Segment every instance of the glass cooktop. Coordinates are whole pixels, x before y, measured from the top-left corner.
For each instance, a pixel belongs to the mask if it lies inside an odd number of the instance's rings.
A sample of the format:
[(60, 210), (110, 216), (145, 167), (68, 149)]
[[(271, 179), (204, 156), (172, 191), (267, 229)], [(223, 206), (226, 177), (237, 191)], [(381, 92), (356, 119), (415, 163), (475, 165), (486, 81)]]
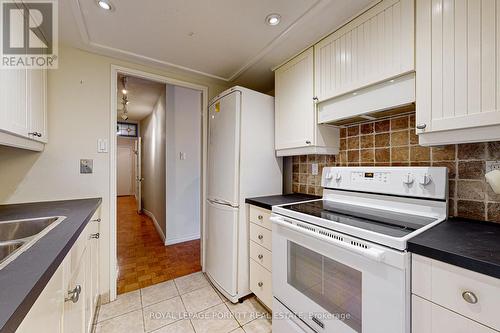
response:
[(334, 222), (340, 223), (394, 237), (403, 237), (418, 229), (436, 221), (435, 218), (396, 212), (381, 209), (351, 205), (325, 200), (319, 200), (302, 203), (282, 206), (282, 208), (297, 212), (306, 214)]

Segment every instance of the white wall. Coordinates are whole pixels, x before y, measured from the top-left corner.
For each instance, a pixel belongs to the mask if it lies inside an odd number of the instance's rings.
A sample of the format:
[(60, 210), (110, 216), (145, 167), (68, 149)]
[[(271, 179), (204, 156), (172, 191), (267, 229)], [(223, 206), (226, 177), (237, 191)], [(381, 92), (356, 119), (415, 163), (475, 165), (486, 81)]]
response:
[[(200, 237), (201, 156), (201, 132), (202, 128), (201, 105), (201, 92), (181, 87), (167, 85), (167, 120), (167, 195), (166, 199), (167, 209), (166, 241), (167, 245), (195, 239)], [(181, 160), (180, 153), (184, 153), (186, 158)]]
[(166, 208), (165, 204), (166, 198), (166, 176), (165, 172), (166, 168), (165, 162), (166, 158), (166, 103), (165, 92), (159, 98), (153, 109), (152, 113), (140, 122), (140, 131), (142, 139), (142, 176), (144, 179), (142, 183), (142, 197), (143, 209), (152, 217), (156, 224), (162, 239), (165, 239), (165, 230)]
[[(117, 196), (135, 195), (136, 183), (135, 185), (136, 171), (136, 164), (134, 151), (136, 138), (118, 137), (117, 140), (117, 192)], [(126, 151), (127, 154), (122, 155), (120, 150)]]
[[(101, 263), (100, 285), (106, 301), (109, 288), (110, 268), (110, 199), (109, 187), (110, 181), (110, 155), (105, 153), (97, 153), (97, 138), (110, 139), (111, 117), (110, 119), (111, 96), (117, 92), (111, 91), (111, 65), (113, 64), (207, 86), (209, 90), (209, 99), (229, 87), (225, 84), (199, 75), (174, 73), (94, 54), (66, 46), (60, 44), (59, 53), (59, 69), (48, 70), (48, 119), (49, 141), (42, 153), (37, 153), (16, 149), (0, 147), (0, 203), (13, 203), (96, 197), (102, 197), (101, 248)], [(79, 175), (79, 158), (90, 158), (94, 160), (94, 174)]]

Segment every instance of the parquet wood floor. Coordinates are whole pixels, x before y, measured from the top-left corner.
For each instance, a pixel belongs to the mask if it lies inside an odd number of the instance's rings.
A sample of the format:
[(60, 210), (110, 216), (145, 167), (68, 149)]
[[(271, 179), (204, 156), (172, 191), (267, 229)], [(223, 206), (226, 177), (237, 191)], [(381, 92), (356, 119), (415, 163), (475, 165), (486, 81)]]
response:
[(119, 272), (118, 277), (118, 295), (196, 272), (201, 270), (200, 259), (200, 241), (196, 240), (168, 246), (164, 245), (156, 230), (152, 220), (144, 214), (137, 214), (134, 196), (117, 197), (117, 251)]

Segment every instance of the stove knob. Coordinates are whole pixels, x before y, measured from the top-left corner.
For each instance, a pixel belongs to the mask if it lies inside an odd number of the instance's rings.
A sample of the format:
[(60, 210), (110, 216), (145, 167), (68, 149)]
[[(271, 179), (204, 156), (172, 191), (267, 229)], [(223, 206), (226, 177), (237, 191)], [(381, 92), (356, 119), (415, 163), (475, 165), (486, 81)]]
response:
[(421, 176), (419, 180), (419, 183), (424, 186), (428, 185), (431, 181), (431, 177), (427, 174), (425, 174)]
[(328, 180), (332, 179), (333, 177), (332, 173), (331, 172), (327, 172), (325, 175), (325, 179)]
[(342, 176), (340, 172), (337, 172), (335, 178), (336, 181), (339, 182), (341, 180)]
[(409, 173), (403, 176), (403, 183), (409, 186), (410, 185), (414, 182), (414, 180), (413, 176)]

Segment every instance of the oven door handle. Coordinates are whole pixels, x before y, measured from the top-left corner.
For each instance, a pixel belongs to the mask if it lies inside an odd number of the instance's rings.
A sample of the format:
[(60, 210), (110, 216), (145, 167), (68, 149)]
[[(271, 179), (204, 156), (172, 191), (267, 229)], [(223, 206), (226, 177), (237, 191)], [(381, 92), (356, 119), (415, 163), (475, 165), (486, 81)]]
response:
[(313, 237), (326, 242), (355, 253), (363, 256), (369, 259), (380, 262), (384, 260), (385, 255), (385, 251), (381, 249), (375, 248), (364, 248), (353, 245), (349, 243), (325, 236), (314, 231), (299, 227), (294, 224), (290, 222), (286, 222), (284, 218), (276, 216), (271, 216), (270, 220), (278, 225)]

